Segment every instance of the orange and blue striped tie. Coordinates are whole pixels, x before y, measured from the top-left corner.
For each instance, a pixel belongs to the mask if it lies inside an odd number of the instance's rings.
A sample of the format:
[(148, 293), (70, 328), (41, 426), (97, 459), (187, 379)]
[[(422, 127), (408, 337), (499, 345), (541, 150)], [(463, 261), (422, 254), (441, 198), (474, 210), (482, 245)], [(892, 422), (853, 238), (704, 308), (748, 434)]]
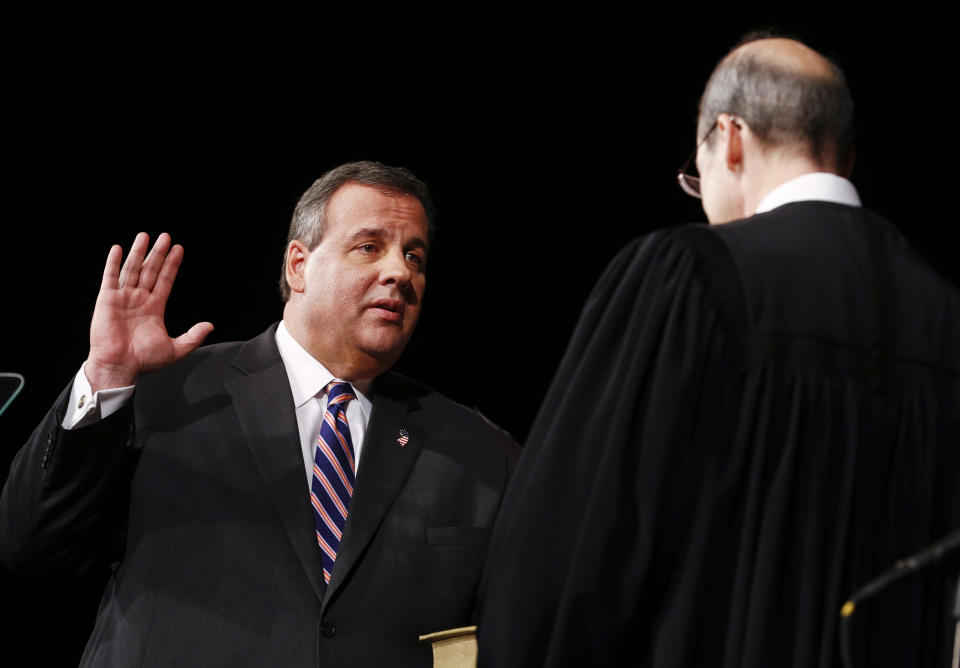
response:
[(325, 582), (329, 583), (346, 520), (353, 491), (355, 477), (354, 451), (346, 414), (346, 403), (356, 398), (349, 383), (334, 380), (327, 387), (328, 402), (322, 422), (315, 456), (311, 489), (311, 501), (315, 521), (317, 540), (321, 550)]

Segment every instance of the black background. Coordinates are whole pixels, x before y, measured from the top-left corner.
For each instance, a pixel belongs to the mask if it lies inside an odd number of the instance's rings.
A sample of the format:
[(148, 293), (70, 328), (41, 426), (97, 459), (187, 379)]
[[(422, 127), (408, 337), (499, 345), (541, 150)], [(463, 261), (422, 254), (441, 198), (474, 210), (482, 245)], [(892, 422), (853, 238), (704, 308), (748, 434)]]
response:
[[(0, 420), (0, 471), (6, 471), (13, 455), (85, 358), (88, 325), (106, 253), (113, 242), (128, 247), (137, 231), (169, 232), (187, 251), (168, 311), (168, 328), (178, 334), (200, 319), (216, 324), (210, 342), (250, 338), (281, 317), (282, 306), (276, 286), (289, 216), (301, 192), (324, 171), (347, 160), (370, 159), (407, 166), (431, 185), (439, 208), (424, 315), (398, 369), (479, 410), (523, 441), (592, 283), (623, 242), (655, 228), (705, 219), (697, 203), (675, 187), (674, 172), (693, 147), (697, 98), (714, 64), (748, 29), (777, 27), (836, 57), (847, 73), (857, 107), (857, 163), (853, 179), (865, 204), (885, 215), (955, 283), (960, 275), (952, 249), (956, 112), (947, 101), (957, 84), (953, 37), (935, 17), (908, 13), (837, 16), (804, 4), (804, 14), (721, 6), (672, 5), (667, 12), (646, 7), (461, 5), (445, 10), (359, 5), (220, 3), (201, 6), (152, 2), (63, 8), (47, 4), (4, 16), (4, 195), (2, 199), (3, 335), (0, 369), (26, 375), (26, 388)], [(29, 651), (32, 665), (74, 665), (90, 628), (100, 582), (28, 583), (0, 570), (6, 620), (0, 633), (7, 656)]]

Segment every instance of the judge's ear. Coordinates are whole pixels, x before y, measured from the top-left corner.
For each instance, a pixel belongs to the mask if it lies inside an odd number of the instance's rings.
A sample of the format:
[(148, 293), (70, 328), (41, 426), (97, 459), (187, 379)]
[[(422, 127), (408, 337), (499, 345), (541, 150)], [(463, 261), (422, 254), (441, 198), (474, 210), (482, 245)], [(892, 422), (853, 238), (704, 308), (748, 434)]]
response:
[(310, 253), (306, 246), (299, 240), (293, 240), (288, 244), (284, 266), (286, 279), (292, 292), (302, 293), (305, 289), (305, 278), (306, 264)]
[(724, 139), (724, 160), (728, 169), (735, 172), (741, 171), (743, 166), (743, 148), (744, 134), (749, 131), (745, 122), (728, 114), (719, 114), (717, 122), (717, 130)]

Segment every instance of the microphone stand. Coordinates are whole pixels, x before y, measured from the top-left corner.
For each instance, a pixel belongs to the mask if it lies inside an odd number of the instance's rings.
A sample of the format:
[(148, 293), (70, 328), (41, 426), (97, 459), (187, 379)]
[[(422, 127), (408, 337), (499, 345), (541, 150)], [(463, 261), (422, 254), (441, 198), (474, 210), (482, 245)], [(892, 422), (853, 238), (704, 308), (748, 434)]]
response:
[[(885, 572), (856, 591), (842, 607), (840, 613), (840, 632), (841, 650), (843, 665), (848, 668), (853, 666), (850, 648), (849, 630), (850, 620), (858, 604), (876, 595), (894, 583), (927, 567), (942, 560), (947, 555), (960, 548), (960, 529), (956, 529), (938, 541), (913, 555), (897, 561), (892, 569)], [(952, 668), (958, 668), (958, 658), (960, 651), (960, 578), (958, 578), (958, 586), (957, 597), (954, 608), (954, 616), (958, 618), (953, 654)]]

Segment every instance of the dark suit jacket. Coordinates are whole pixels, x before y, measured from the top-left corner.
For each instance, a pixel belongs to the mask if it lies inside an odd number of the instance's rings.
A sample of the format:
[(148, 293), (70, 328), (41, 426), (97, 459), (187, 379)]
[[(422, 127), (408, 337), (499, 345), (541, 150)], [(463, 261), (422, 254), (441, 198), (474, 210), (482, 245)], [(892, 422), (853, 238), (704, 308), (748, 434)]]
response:
[[(348, 519), (329, 587), (324, 585), (289, 382), (275, 344), (275, 326), (253, 340), (204, 347), (172, 367), (140, 379), (133, 405), (94, 425), (74, 431), (60, 429), (69, 387), (16, 458), (0, 504), (0, 557), (19, 572), (85, 571), (102, 559), (115, 560), (82, 664), (93, 666), (184, 666), (247, 665), (300, 666), (430, 665), (431, 649), (418, 642), (417, 635), (471, 623), (475, 591), (489, 536), (517, 449), (511, 439), (481, 416), (404, 377), (389, 372), (376, 380), (371, 416)], [(405, 447), (396, 440), (402, 426), (410, 435)]]
[[(596, 285), (525, 445), (493, 535), (481, 591), (480, 662), (481, 667), (616, 665), (729, 668), (839, 666), (838, 612), (849, 594), (894, 564), (960, 525), (960, 292), (928, 266), (889, 223), (863, 208), (799, 201), (736, 223), (669, 228), (636, 240), (620, 253)], [(957, 589), (932, 569), (929, 578), (894, 587), (859, 608), (852, 625), (853, 666), (943, 666), (954, 634), (948, 613)]]

